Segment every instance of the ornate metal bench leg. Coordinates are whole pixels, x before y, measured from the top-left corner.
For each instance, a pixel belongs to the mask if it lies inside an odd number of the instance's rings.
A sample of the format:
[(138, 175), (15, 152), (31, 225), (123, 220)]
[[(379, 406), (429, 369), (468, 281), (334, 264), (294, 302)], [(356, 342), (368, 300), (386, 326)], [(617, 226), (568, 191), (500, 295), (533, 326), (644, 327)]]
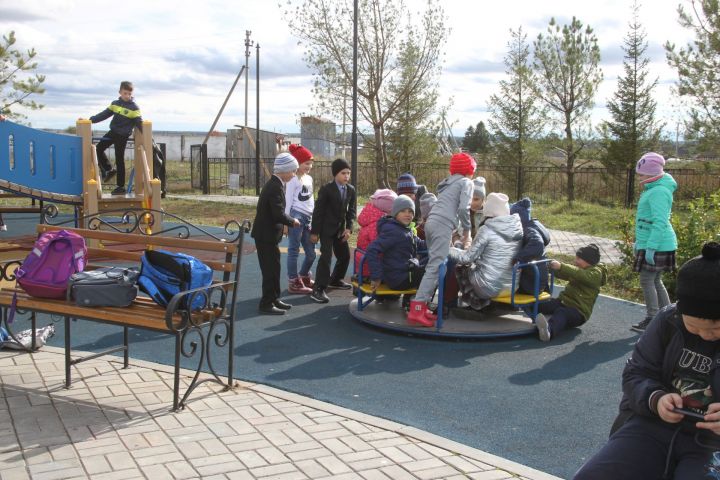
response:
[(71, 337), (70, 333), (71, 319), (68, 317), (64, 317), (65, 343), (65, 388), (69, 389), (71, 385)]
[(175, 335), (175, 355), (174, 378), (173, 401), (173, 411), (177, 411), (179, 407), (180, 369), (181, 338), (181, 334), (177, 333)]
[(229, 330), (228, 337), (228, 377), (227, 390), (232, 389), (234, 385), (234, 373), (233, 369), (234, 365), (234, 322), (230, 320), (228, 330)]
[(129, 365), (129, 337), (128, 328), (126, 325), (123, 329), (124, 354), (124, 368), (128, 369)]

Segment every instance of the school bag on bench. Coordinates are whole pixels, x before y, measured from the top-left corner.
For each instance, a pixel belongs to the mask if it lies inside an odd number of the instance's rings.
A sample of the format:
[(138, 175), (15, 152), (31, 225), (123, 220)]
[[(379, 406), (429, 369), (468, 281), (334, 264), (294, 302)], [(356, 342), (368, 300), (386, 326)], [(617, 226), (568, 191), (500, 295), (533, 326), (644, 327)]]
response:
[[(84, 239), (78, 234), (65, 230), (43, 232), (35, 242), (32, 250), (15, 272), (17, 284), (30, 295), (35, 297), (61, 299), (66, 297), (68, 281), (72, 274), (83, 271), (87, 262), (87, 250)], [(7, 322), (12, 323), (16, 309), (17, 294), (14, 294)]]
[[(198, 259), (188, 254), (159, 250), (146, 250), (141, 258), (141, 270), (138, 282), (139, 289), (147, 294), (157, 303), (166, 307), (174, 295), (182, 291), (209, 286), (212, 282), (213, 270)], [(205, 302), (203, 295), (198, 295), (190, 306), (191, 310), (202, 308)], [(186, 297), (183, 301), (183, 308), (188, 308)]]
[(108, 267), (102, 267), (97, 269), (85, 271), (73, 274), (69, 279), (67, 295), (68, 300), (73, 299), (78, 306), (103, 306), (122, 307), (129, 306), (136, 297), (138, 292), (136, 284), (140, 273), (138, 268)]

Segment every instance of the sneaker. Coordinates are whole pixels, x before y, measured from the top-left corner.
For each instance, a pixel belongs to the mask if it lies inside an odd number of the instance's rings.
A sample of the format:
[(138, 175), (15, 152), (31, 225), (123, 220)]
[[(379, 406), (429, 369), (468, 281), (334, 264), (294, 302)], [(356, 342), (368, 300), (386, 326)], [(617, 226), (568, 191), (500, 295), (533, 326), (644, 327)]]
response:
[(314, 287), (314, 281), (312, 280), (312, 276), (309, 272), (307, 276), (300, 275), (299, 278), (301, 280), (305, 287), (307, 287), (311, 289)]
[(0, 231), (7, 231), (7, 226), (3, 224), (4, 225), (0, 225)]
[(288, 292), (292, 294), (308, 294), (312, 293), (312, 288), (307, 287), (302, 280), (298, 277), (289, 280), (288, 288)]
[(640, 333), (644, 332), (648, 325), (652, 319), (652, 317), (646, 317), (645, 319), (631, 326), (631, 330), (633, 330)]
[(547, 342), (551, 339), (551, 333), (549, 327), (549, 323), (547, 319), (543, 313), (539, 313), (535, 319), (539, 337), (540, 341)]
[(318, 303), (329, 303), (329, 298), (325, 292), (321, 289), (316, 288), (312, 292), (310, 296), (310, 298), (314, 301)]
[(103, 182), (107, 182), (116, 175), (117, 172), (116, 169), (110, 169), (109, 171), (103, 172), (102, 177)]
[(337, 279), (339, 280), (332, 281), (329, 283), (328, 288), (345, 290), (349, 290), (353, 288), (351, 284), (346, 282), (342, 279)]
[(125, 195), (126, 193), (126, 188), (122, 186), (117, 186), (111, 193), (111, 195)]

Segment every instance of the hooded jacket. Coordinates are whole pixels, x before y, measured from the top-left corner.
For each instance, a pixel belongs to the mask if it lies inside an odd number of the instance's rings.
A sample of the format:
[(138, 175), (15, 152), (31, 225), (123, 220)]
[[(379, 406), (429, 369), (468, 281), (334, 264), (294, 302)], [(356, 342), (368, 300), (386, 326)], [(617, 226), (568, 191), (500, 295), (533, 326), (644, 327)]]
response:
[[(367, 249), (370, 244), (378, 237), (377, 222), (387, 214), (373, 205), (370, 200), (363, 208), (361, 212), (358, 216), (358, 223), (360, 226), (357, 242), (357, 248), (355, 252), (355, 261), (356, 265), (355, 270), (357, 270), (362, 257), (362, 251)], [(363, 277), (370, 277), (370, 272), (369, 262), (366, 262), (363, 269)]]
[[(531, 218), (531, 202), (529, 198), (524, 198), (511, 206), (510, 212), (519, 214), (523, 229), (523, 237), (522, 246), (514, 260), (521, 263), (526, 263), (535, 260), (545, 259), (545, 247), (550, 242), (549, 234), (539, 221)], [(535, 270), (532, 268), (523, 268), (520, 274), (520, 278), (518, 291), (527, 294), (534, 294), (535, 280)], [(540, 276), (539, 287), (540, 292), (547, 290), (548, 286), (548, 263), (542, 263), (537, 265), (538, 271)]]
[(560, 279), (567, 280), (568, 284), (558, 297), (563, 305), (575, 308), (581, 313), (586, 321), (589, 319), (595, 302), (600, 291), (600, 287), (606, 283), (607, 279), (607, 269), (605, 265), (600, 263), (585, 269), (582, 269), (573, 265), (562, 263), (560, 269), (556, 271), (555, 276)]
[(441, 181), (438, 185), (437, 201), (433, 207), (428, 217), (428, 222), (432, 221), (436, 221), (440, 222), (451, 230), (456, 228), (459, 219), (461, 229), (469, 231), (471, 227), (469, 206), (472, 198), (473, 190), (473, 184), (470, 179), (458, 174), (454, 174)]
[(418, 257), (418, 250), (425, 250), (425, 242), (413, 234), (409, 226), (405, 226), (392, 217), (387, 216), (380, 219), (377, 224), (378, 236), (368, 247), (366, 257), (371, 269), (371, 280), (381, 280), (394, 289), (408, 279), (409, 271), (409, 259)]
[(113, 118), (110, 124), (110, 131), (125, 137), (129, 137), (132, 133), (133, 127), (137, 126), (142, 131), (142, 120), (141, 113), (139, 108), (132, 98), (128, 103), (121, 98), (119, 98), (111, 103), (111, 105), (101, 112), (91, 117), (90, 120), (93, 124), (103, 121), (112, 116)]
[(656, 181), (644, 185), (644, 189), (640, 196), (636, 214), (635, 239), (635, 250), (650, 249), (660, 252), (673, 251), (677, 250), (677, 239), (674, 231), (670, 223), (670, 218), (673, 200), (673, 194), (677, 187), (677, 183), (670, 174), (666, 173)]
[(492, 298), (504, 291), (509, 291), (512, 285), (512, 262), (521, 246), (523, 235), (521, 221), (517, 214), (485, 219), (485, 224), (479, 228), (476, 236), (470, 248), (466, 251), (454, 247), (450, 249), (450, 258), (460, 264), (470, 265), (471, 270), (469, 279), (477, 295), (482, 298)]

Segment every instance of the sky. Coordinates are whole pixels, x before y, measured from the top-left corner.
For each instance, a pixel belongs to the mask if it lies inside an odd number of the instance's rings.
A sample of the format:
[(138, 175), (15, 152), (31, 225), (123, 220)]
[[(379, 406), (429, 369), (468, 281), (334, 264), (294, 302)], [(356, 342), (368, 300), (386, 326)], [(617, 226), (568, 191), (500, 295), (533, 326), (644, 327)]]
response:
[[(34, 48), (37, 52), (38, 72), (46, 76), (45, 94), (35, 99), (46, 106), (40, 111), (24, 112), (33, 126), (40, 128), (65, 128), (104, 109), (116, 97), (120, 80), (133, 80), (136, 98), (145, 119), (152, 120), (154, 130), (208, 131), (245, 59), (245, 31), (251, 30), (251, 40), (260, 47), (260, 128), (285, 133), (299, 132), (299, 116), (313, 114), (312, 73), (303, 60), (303, 47), (295, 33), (296, 26), (283, 15), (285, 0), (282, 7), (274, 0), (189, 1), (185, 0), (94, 0), (34, 0), (30, 2), (0, 0), (0, 32), (5, 34), (14, 29), (20, 49)], [(552, 16), (564, 25), (574, 16), (595, 30), (601, 52), (604, 79), (597, 94), (592, 119), (594, 125), (609, 117), (605, 105), (615, 92), (623, 61), (622, 41), (629, 29), (632, 0), (581, 1), (577, 0), (507, 0), (503, 2), (441, 0), (449, 30), (439, 85), (442, 105), (453, 102), (447, 118), (455, 135), (462, 136), (467, 127), (488, 119), (487, 99), (498, 90), (498, 82), (505, 77), (503, 60), (512, 29), (523, 28), (530, 42), (545, 31)], [(666, 123), (666, 131), (673, 134), (683, 112), (672, 92), (678, 74), (667, 65), (663, 46), (667, 40), (680, 46), (692, 41), (691, 32), (678, 25), (677, 5), (690, 0), (646, 0), (640, 7), (639, 19), (647, 34), (650, 75), (660, 81), (654, 94), (658, 104), (658, 118)], [(245, 121), (245, 83), (242, 77), (215, 129), (222, 132)], [(253, 46), (249, 69), (248, 124), (255, 127), (256, 50)], [(421, 12), (424, 0), (405, 0), (407, 10)]]

